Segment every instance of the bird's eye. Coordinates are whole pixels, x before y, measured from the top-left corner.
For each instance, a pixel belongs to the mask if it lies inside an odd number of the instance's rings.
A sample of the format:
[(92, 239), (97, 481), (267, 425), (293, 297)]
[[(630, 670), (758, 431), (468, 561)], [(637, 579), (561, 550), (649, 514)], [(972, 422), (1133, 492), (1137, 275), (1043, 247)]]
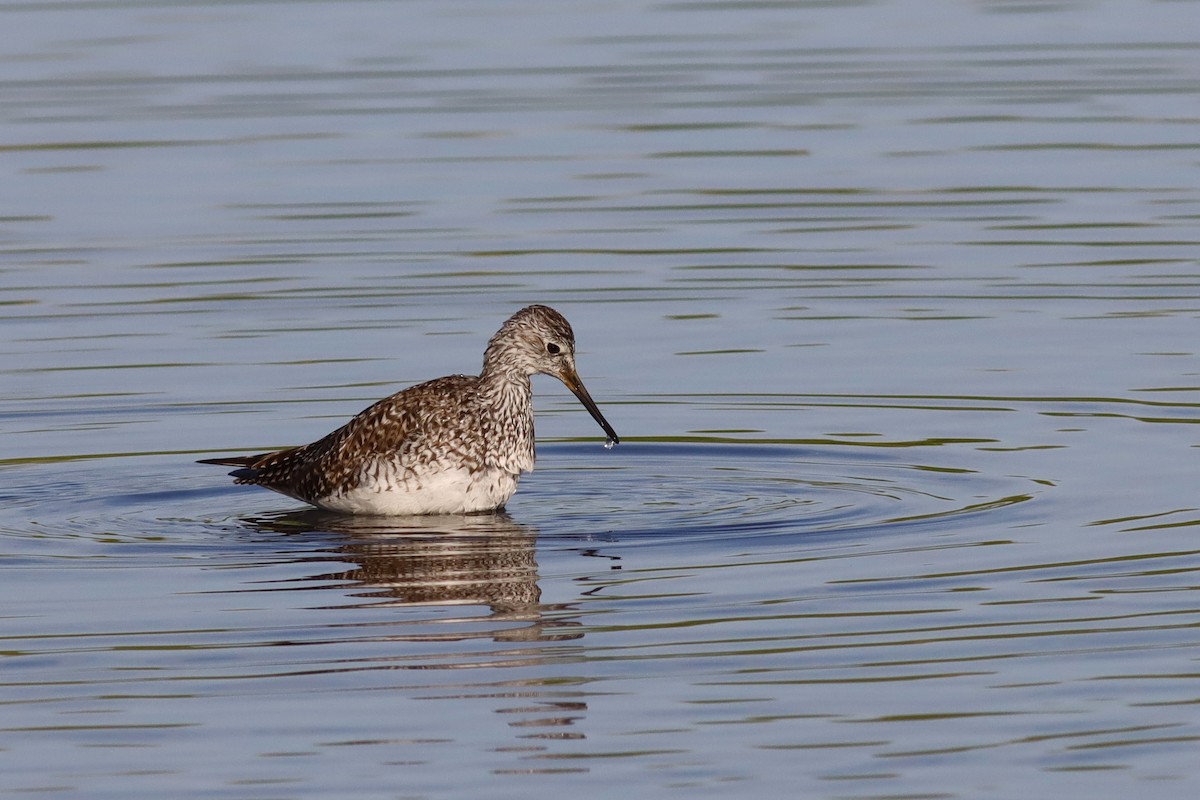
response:
[(561, 349), (559, 345), (553, 342), (549, 342), (546, 346), (546, 351), (552, 355), (556, 355), (560, 353)]

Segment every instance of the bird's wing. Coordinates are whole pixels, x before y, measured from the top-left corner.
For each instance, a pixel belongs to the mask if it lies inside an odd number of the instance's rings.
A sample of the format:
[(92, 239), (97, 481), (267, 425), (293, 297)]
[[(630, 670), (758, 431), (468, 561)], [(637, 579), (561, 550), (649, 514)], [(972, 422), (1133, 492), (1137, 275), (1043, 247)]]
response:
[(403, 465), (406, 454), (417, 450), (424, 438), (445, 421), (437, 414), (420, 413), (423, 407), (413, 401), (417, 391), (431, 398), (461, 398), (469, 393), (474, 377), (456, 375), (438, 379), (401, 391), (375, 403), (323, 438), (306, 445), (254, 455), (205, 459), (201, 463), (238, 467), (230, 473), (236, 483), (259, 485), (309, 502), (357, 486), (363, 466), (381, 458), (395, 458)]

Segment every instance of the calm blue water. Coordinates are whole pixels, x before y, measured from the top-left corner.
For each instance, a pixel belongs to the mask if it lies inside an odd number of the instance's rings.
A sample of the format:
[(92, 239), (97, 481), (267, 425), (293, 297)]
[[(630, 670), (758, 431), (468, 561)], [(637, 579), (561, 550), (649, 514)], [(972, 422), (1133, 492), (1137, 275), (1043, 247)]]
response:
[[(1196, 3), (877, 3), (83, 2), (0, 5), (0, 795), (52, 797), (382, 798), (669, 797), (1192, 798), (1200, 789), (1200, 552), (1196, 484), (1200, 413), (1200, 156)], [(315, 513), (279, 495), (239, 486), (195, 458), (306, 443), (403, 385), (478, 368), (485, 341), (509, 314), (532, 301), (553, 304), (575, 324), (581, 376), (624, 442), (609, 452), (592, 420), (554, 380), (535, 380), (540, 460), (502, 516), (358, 521)]]

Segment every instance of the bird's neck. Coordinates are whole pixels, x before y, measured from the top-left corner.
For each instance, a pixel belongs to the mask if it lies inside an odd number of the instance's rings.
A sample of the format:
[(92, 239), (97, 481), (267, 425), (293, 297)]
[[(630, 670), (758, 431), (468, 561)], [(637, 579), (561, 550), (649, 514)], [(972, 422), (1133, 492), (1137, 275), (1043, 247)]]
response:
[(480, 375), (479, 384), (480, 395), (485, 403), (502, 402), (515, 399), (528, 401), (532, 393), (530, 376), (523, 371), (505, 367), (499, 364), (485, 362), (484, 368)]
[(532, 470), (535, 457), (531, 384), (529, 375), (522, 372), (498, 370), (489, 370), (485, 367), (478, 384), (478, 396), (481, 408), (481, 430), (484, 436), (487, 463), (514, 474)]

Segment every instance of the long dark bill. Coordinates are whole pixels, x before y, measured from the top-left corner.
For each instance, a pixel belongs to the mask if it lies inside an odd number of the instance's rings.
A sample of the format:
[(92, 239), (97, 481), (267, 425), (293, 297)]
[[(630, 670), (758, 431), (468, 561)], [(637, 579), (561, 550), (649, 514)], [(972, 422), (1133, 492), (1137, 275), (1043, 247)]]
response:
[(604, 417), (584, 386), (576, 372), (569, 368), (564, 370), (560, 378), (588, 411), (593, 418), (601, 427), (613, 443), (619, 444), (620, 440), (618, 435)]

